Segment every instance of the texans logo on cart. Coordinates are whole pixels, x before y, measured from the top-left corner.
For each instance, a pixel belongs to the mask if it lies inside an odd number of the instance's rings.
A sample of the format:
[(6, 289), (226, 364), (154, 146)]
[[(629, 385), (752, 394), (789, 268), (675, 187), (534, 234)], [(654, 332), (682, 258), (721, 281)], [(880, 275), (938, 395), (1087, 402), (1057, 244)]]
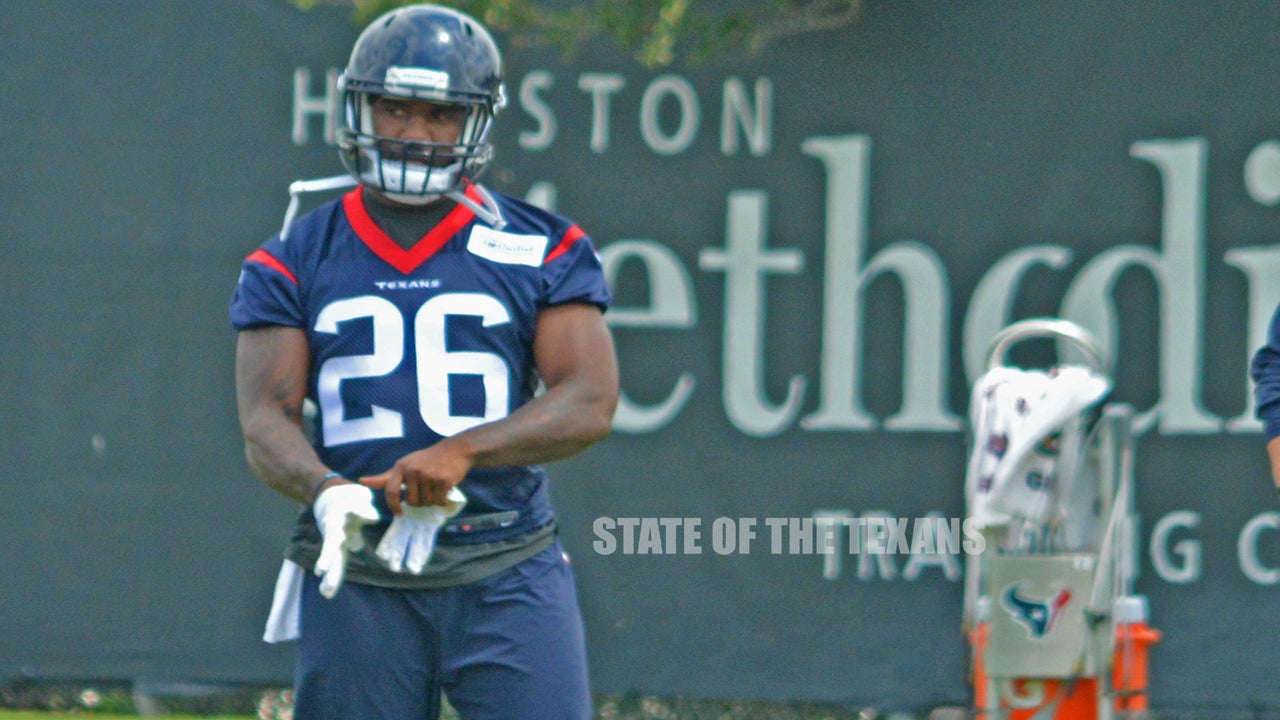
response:
[(1002, 603), (1016, 621), (1025, 627), (1032, 638), (1043, 638), (1052, 628), (1062, 609), (1072, 597), (1069, 589), (1061, 589), (1050, 598), (1038, 599), (1024, 596), (1022, 592), (1023, 584), (1018, 583), (1009, 587), (1002, 596)]

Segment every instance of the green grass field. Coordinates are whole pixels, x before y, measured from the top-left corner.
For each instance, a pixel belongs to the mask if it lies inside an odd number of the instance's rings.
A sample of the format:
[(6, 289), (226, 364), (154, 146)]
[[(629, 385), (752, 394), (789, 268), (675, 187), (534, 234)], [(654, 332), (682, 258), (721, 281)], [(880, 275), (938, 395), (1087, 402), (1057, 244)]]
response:
[[(658, 719), (681, 720), (847, 720), (859, 717), (855, 714), (829, 708), (803, 707), (739, 702), (699, 703), (688, 701), (661, 701), (650, 699), (637, 707), (629, 708), (607, 701), (598, 705), (596, 717), (600, 720), (654, 720)], [(78, 709), (72, 711), (0, 710), (0, 720), (53, 720), (57, 718), (78, 718), (97, 720), (137, 720), (138, 714), (103, 713)], [(257, 715), (211, 715), (165, 714), (156, 717), (166, 720), (254, 720)]]
[[(92, 718), (96, 720), (136, 720), (139, 715), (109, 714), (79, 710), (74, 712), (52, 711), (9, 710), (0, 710), (0, 720), (50, 720), (61, 717)], [(237, 715), (198, 716), (192, 715), (164, 715), (160, 717), (170, 720), (244, 720), (255, 716)]]
[[(861, 713), (828, 705), (804, 703), (779, 703), (731, 700), (698, 700), (633, 694), (601, 696), (595, 699), (595, 717), (599, 720), (875, 720), (875, 711)], [(29, 689), (24, 693), (0, 692), (0, 699), (9, 703), (0, 709), (0, 720), (47, 720), (70, 717), (98, 720), (132, 720), (143, 716), (131, 695), (125, 690), (83, 690), (74, 686), (62, 686), (38, 691)], [(150, 703), (148, 716), (176, 720), (250, 720), (263, 716), (281, 720), (291, 717), (291, 704), (279, 690), (232, 693), (224, 697), (186, 699), (166, 698)], [(440, 720), (459, 720), (456, 712), (445, 703)]]
[[(602, 720), (850, 720), (860, 717), (856, 713), (828, 708), (728, 701), (717, 702), (670, 701), (645, 698), (635, 704), (607, 700), (597, 704), (597, 719)], [(104, 713), (77, 708), (70, 711), (0, 710), (0, 720), (51, 720), (70, 717), (97, 720), (137, 720), (138, 714)], [(163, 714), (156, 717), (166, 720), (254, 720), (257, 715), (213, 715)], [(446, 720), (457, 716), (442, 716), (442, 720)]]

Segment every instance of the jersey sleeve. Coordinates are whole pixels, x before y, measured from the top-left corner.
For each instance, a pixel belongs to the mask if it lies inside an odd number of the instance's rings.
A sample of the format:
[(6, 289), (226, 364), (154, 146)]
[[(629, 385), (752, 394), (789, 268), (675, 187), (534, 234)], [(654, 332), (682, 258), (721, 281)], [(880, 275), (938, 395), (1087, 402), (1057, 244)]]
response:
[(607, 285), (601, 261), (589, 236), (576, 225), (571, 225), (552, 247), (543, 264), (544, 302), (548, 305), (582, 302), (597, 305), (603, 311), (612, 303), (612, 294)]
[(305, 323), (301, 307), (298, 274), (296, 269), (290, 267), (290, 261), (277, 237), (273, 238), (243, 260), (240, 277), (230, 304), (230, 317), (232, 325), (238, 330), (271, 325), (302, 327)]
[(1255, 383), (1255, 403), (1257, 417), (1263, 422), (1265, 435), (1268, 440), (1280, 436), (1280, 309), (1277, 309), (1269, 327), (1267, 343), (1255, 352), (1251, 365), (1251, 375)]

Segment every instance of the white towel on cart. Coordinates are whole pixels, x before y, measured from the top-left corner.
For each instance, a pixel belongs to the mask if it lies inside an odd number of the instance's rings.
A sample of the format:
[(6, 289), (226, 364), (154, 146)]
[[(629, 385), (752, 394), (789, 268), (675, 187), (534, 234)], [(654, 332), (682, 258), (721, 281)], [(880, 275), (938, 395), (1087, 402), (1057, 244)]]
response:
[(1026, 370), (1002, 366), (990, 369), (973, 386), (970, 409), (973, 444), (966, 476), (966, 495), (970, 516), (981, 528), (1008, 526), (1019, 520), (1034, 526), (1053, 525), (1066, 531), (1072, 545), (1080, 541), (1081, 526), (1071, 527), (1073, 521), (1087, 522), (1093, 511), (1093, 497), (1078, 486), (1085, 468), (1083, 458), (1085, 446), (1083, 412), (1101, 400), (1111, 388), (1110, 380), (1085, 367), (1064, 366), (1046, 370)]

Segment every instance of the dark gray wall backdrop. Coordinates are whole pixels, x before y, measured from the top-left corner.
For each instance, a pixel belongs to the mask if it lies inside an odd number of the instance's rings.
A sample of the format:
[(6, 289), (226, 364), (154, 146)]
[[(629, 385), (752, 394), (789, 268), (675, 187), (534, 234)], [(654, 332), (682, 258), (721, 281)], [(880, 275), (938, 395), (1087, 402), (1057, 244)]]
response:
[[(1251, 420), (1247, 360), (1280, 296), (1280, 93), (1280, 4), (1257, 2), (1010, 3), (870, 2), (852, 27), (781, 41), (762, 54), (649, 72), (603, 42), (566, 61), (547, 50), (508, 51), (510, 105), (502, 116), (492, 187), (552, 204), (588, 229), (614, 272), (625, 405), (614, 437), (553, 469), (564, 539), (575, 560), (589, 633), (595, 689), (719, 697), (828, 700), (911, 710), (968, 699), (957, 559), (771, 551), (770, 518), (803, 520), (823, 512), (955, 517), (962, 513), (967, 392), (994, 329), (1019, 317), (1067, 316), (1098, 332), (1114, 355), (1115, 397), (1138, 408), (1139, 587), (1164, 638), (1152, 651), (1152, 703), (1163, 708), (1277, 708), (1274, 673), (1280, 522), (1257, 427)], [(275, 569), (295, 509), (260, 486), (245, 468), (234, 414), (233, 337), (225, 312), (241, 259), (280, 225), (289, 181), (340, 171), (326, 134), (324, 86), (358, 34), (343, 8), (301, 12), (283, 0), (10, 1), (1, 4), (4, 123), (0, 284), (0, 465), (7, 501), (0, 505), (0, 677), (118, 677), (153, 681), (287, 682), (293, 649), (259, 642)], [(698, 526), (697, 555), (662, 541), (663, 555), (598, 547), (618, 517)], [(754, 527), (756, 539), (729, 549), (716, 529)], [(1048, 351), (1031, 347), (1008, 361), (1035, 365)]]

